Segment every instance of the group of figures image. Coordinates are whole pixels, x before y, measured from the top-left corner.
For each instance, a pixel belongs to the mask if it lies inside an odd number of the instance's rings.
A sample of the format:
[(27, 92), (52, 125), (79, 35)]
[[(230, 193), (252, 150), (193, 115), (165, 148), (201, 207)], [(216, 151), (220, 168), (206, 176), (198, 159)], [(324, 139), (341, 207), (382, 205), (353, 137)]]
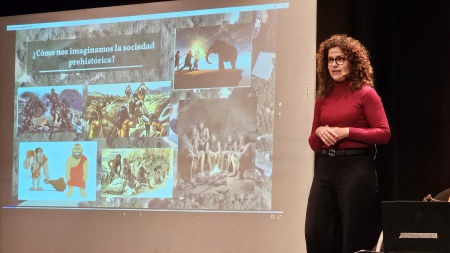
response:
[(240, 24), (235, 24), (217, 25), (202, 27), (194, 27), (177, 29), (177, 35), (175, 47), (174, 66), (174, 89), (188, 89), (201, 88), (250, 86), (251, 82), (250, 77), (251, 68), (252, 28), (249, 23), (244, 23)]
[[(171, 180), (171, 160), (173, 157), (171, 149), (103, 149), (102, 154), (103, 159), (102, 166), (101, 187), (103, 196), (136, 196), (143, 193), (147, 193), (155, 190), (159, 188), (163, 188), (165, 184)], [(166, 188), (172, 187), (167, 185)]]
[[(132, 137), (131, 133), (135, 133), (133, 137), (163, 137), (168, 135), (168, 121), (170, 113), (170, 104), (167, 91), (169, 83), (161, 89), (150, 90), (145, 82), (128, 84), (125, 88), (125, 84), (93, 85), (88, 87), (87, 105), (83, 114), (83, 86), (79, 85), (48, 88), (44, 87), (32, 87), (19, 89), (18, 111), (18, 133), (40, 133), (73, 132), (78, 137), (93, 139), (98, 138), (107, 138), (111, 141), (116, 138), (127, 138)], [(117, 90), (123, 90), (122, 94), (117, 93)], [(24, 135), (22, 140), (27, 140)], [(133, 90), (132, 85), (137, 87)]]
[[(236, 47), (230, 44), (223, 40), (216, 40), (209, 48), (206, 52), (198, 48), (194, 50), (190, 49), (185, 56), (183, 64), (180, 68), (180, 63), (181, 57), (180, 52), (178, 49), (175, 55), (175, 65), (176, 71), (181, 71), (186, 68), (190, 71), (199, 70), (199, 66), (200, 56), (204, 56), (207, 63), (212, 65), (212, 63), (209, 59), (209, 55), (214, 54), (218, 54), (218, 69), (221, 70), (225, 69), (225, 63), (228, 62), (232, 69), (236, 69), (236, 64), (238, 55), (238, 51)], [(192, 63), (192, 58), (194, 60)]]
[(71, 88), (61, 89), (61, 93), (58, 94), (54, 88), (50, 88), (50, 92), (45, 88), (26, 89), (21, 92), (19, 96), (18, 129), (18, 133), (33, 132), (43, 132), (66, 131), (80, 133), (82, 129), (81, 106), (81, 94), (77, 87)]
[(250, 142), (248, 134), (244, 131), (238, 134), (237, 138), (233, 138), (233, 134), (227, 134), (225, 140), (221, 141), (216, 130), (210, 130), (202, 119), (197, 125), (191, 125), (188, 132), (182, 138), (179, 161), (179, 171), (182, 170), (180, 177), (183, 180), (187, 180), (193, 188), (198, 184), (224, 185), (227, 184), (227, 178), (233, 178), (237, 180), (249, 178), (254, 178), (255, 168), (255, 152), (254, 143)]
[[(87, 116), (88, 120), (87, 125), (89, 138), (106, 138), (111, 141), (117, 138), (139, 137), (163, 137), (167, 135), (168, 131), (165, 125), (168, 119), (168, 99), (163, 97), (167, 95), (163, 93), (153, 93), (149, 94), (149, 87), (142, 81), (134, 91), (130, 84), (124, 88), (124, 95), (118, 94), (114, 94), (110, 91), (111, 87), (107, 85), (102, 85), (94, 88), (89, 91), (88, 100)], [(160, 109), (164, 106), (165, 111)], [(118, 91), (122, 88), (118, 86)], [(160, 114), (164, 111), (164, 115)]]
[[(68, 185), (68, 188), (65, 197), (72, 197), (74, 187), (79, 188), (81, 198), (89, 196), (86, 191), (87, 183), (86, 183), (89, 177), (89, 167), (88, 156), (83, 154), (83, 146), (79, 143), (74, 143), (70, 150), (70, 155), (65, 159), (59, 159), (54, 151), (50, 151), (45, 153), (43, 147), (37, 147), (32, 149), (28, 149), (23, 160), (23, 168), (27, 171), (24, 173), (26, 181), (31, 180), (31, 187), (27, 190), (32, 191), (46, 191), (53, 189), (59, 192), (64, 192)], [(44, 176), (44, 183), (51, 186), (47, 187), (41, 184), (42, 173)], [(71, 143), (64, 144), (64, 148), (70, 148)], [(57, 179), (50, 179), (50, 174), (56, 175)], [(64, 197), (60, 196), (60, 199)], [(31, 146), (26, 147), (30, 148)]]

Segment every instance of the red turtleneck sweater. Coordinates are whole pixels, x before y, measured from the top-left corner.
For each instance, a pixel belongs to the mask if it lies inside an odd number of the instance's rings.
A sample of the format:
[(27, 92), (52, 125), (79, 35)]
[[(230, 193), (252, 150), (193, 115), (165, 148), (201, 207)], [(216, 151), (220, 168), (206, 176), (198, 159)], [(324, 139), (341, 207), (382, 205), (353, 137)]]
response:
[[(315, 102), (314, 115), (311, 133), (309, 140), (310, 147), (316, 152), (323, 148), (345, 149), (352, 148), (364, 148), (374, 144), (386, 144), (390, 139), (390, 129), (381, 99), (373, 88), (367, 85), (363, 85), (361, 89), (354, 91), (349, 87), (350, 81), (336, 82), (330, 94), (325, 97), (318, 97)], [(339, 141), (334, 146), (326, 146), (315, 133), (316, 128), (327, 125), (333, 127), (349, 127), (349, 136)]]

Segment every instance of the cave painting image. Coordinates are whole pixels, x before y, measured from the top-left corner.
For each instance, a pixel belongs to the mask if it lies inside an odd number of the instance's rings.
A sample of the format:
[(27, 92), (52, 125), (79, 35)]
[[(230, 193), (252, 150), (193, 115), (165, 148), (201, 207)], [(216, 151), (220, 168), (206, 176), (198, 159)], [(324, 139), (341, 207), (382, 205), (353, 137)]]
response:
[(245, 23), (241, 24), (229, 24), (214, 26), (177, 29), (176, 34), (174, 84), (174, 89), (183, 89), (250, 86), (251, 57), (252, 47), (252, 33), (253, 29), (250, 23)]
[(22, 140), (31, 140), (33, 135), (38, 134), (42, 139), (46, 139), (43, 135), (45, 134), (50, 141), (54, 133), (59, 133), (66, 132), (73, 133), (73, 137), (82, 132), (82, 96), (83, 86), (79, 85), (72, 86), (59, 86), (37, 87), (18, 88), (18, 103), (17, 132)]
[(107, 143), (109, 147), (124, 147), (117, 142), (126, 142), (125, 147), (131, 147), (130, 137), (140, 138), (159, 137), (163, 137), (168, 136), (170, 112), (170, 82), (138, 82), (134, 83), (107, 84), (99, 85), (89, 85), (87, 94), (88, 93), (86, 113), (86, 127), (89, 138), (107, 138)]
[(165, 198), (172, 197), (173, 173), (172, 165), (173, 155), (173, 150), (169, 148), (136, 148), (132, 149), (102, 149), (101, 176), (101, 197), (134, 197), (143, 198), (152, 197)]
[(255, 187), (264, 176), (264, 172), (255, 165), (257, 128), (256, 123), (256, 98), (240, 98), (238, 99), (217, 99), (181, 100), (179, 104), (179, 116), (178, 127), (179, 145), (177, 179), (176, 189), (179, 194), (188, 193), (192, 194), (205, 193), (213, 193), (250, 194), (254, 193)]

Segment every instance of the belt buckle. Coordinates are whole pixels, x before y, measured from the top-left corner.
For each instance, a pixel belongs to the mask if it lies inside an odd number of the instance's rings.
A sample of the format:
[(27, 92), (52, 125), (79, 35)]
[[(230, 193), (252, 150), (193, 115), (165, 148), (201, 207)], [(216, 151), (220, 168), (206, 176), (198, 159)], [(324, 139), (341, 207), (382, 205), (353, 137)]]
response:
[(335, 149), (329, 149), (328, 151), (328, 155), (332, 157), (333, 157), (337, 154), (336, 153)]

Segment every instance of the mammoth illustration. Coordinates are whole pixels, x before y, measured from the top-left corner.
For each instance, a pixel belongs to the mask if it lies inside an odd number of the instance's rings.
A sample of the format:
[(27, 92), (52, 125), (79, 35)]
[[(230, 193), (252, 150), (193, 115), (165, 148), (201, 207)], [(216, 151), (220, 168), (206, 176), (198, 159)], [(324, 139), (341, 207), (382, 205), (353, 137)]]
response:
[(229, 44), (224, 41), (220, 40), (216, 40), (209, 48), (206, 54), (206, 60), (210, 65), (211, 63), (208, 59), (209, 55), (212, 53), (217, 53), (219, 57), (219, 70), (225, 69), (224, 68), (224, 62), (230, 62), (233, 70), (234, 69), (236, 68), (236, 64), (238, 52), (235, 46)]

